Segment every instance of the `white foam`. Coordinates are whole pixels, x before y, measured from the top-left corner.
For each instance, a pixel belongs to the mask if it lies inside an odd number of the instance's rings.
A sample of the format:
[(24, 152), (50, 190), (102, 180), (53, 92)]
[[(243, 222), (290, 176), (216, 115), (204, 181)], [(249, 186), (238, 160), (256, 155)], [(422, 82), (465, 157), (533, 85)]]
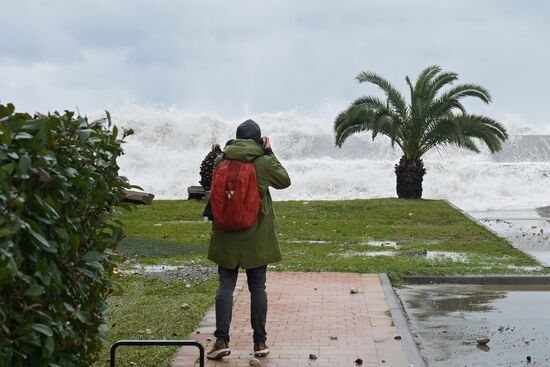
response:
[[(275, 200), (341, 199), (395, 197), (395, 177), (393, 168), (400, 156), (399, 151), (390, 148), (388, 139), (379, 137), (373, 142), (367, 134), (351, 137), (340, 150), (334, 147), (332, 128), (337, 108), (323, 110), (318, 116), (304, 116), (295, 111), (249, 116), (260, 122), (263, 132), (271, 137), (275, 152), (289, 172), (293, 185), (285, 191), (271, 191)], [(513, 115), (503, 122), (510, 128), (511, 138), (508, 150), (499, 155), (498, 161), (485, 151), (481, 155), (453, 148), (431, 152), (424, 158), (427, 171), (424, 183), (424, 198), (447, 199), (467, 210), (531, 208), (550, 204), (550, 155), (546, 156), (547, 152), (546, 140), (538, 141), (537, 154), (530, 155), (524, 152), (526, 143), (522, 140), (525, 134), (547, 133), (525, 124)], [(134, 183), (155, 194), (158, 199), (187, 199), (186, 187), (198, 184), (200, 163), (209, 150), (212, 142), (223, 144), (234, 136), (235, 127), (244, 119), (227, 120), (215, 115), (190, 113), (173, 108), (159, 107), (145, 107), (128, 103), (110, 113), (119, 126), (133, 128), (136, 133), (125, 146), (125, 156), (120, 159), (121, 172)], [(516, 149), (518, 144), (523, 144), (520, 149)]]

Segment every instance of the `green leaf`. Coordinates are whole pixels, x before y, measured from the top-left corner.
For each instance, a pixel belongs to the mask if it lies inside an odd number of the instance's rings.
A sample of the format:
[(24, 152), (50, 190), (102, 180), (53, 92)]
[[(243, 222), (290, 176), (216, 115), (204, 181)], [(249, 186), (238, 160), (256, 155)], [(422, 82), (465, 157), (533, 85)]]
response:
[(44, 291), (45, 288), (44, 287), (37, 284), (32, 284), (27, 290), (24, 294), (25, 296), (32, 297), (37, 297), (41, 295)]
[(38, 323), (33, 323), (31, 326), (32, 329), (40, 333), (49, 337), (51, 337), (53, 336), (53, 332), (51, 328), (47, 325)]
[(88, 139), (89, 138), (92, 131), (92, 130), (89, 129), (79, 130), (79, 140), (84, 141)]
[(52, 336), (47, 336), (46, 340), (44, 344), (44, 348), (46, 356), (51, 356), (53, 353), (55, 349), (55, 344), (53, 336), (52, 338), (53, 334)]
[(23, 129), (32, 130), (37, 130), (44, 126), (44, 121), (42, 120), (28, 120), (30, 121), (26, 121), (23, 125)]
[(15, 168), (15, 164), (13, 163), (7, 163), (9, 164), (5, 164), (2, 168), (8, 175), (11, 175)]
[(45, 248), (51, 248), (51, 246), (49, 242), (39, 233), (35, 232), (32, 228), (28, 228), (28, 232), (30, 233), (32, 237), (37, 243), (41, 245)]
[(34, 136), (26, 132), (17, 132), (13, 137), (14, 140), (18, 140), (33, 139), (34, 137)]
[(31, 161), (30, 157), (26, 154), (25, 154), (20, 157), (18, 166), (19, 168), (20, 174), (26, 174), (31, 165)]
[(72, 313), (76, 312), (75, 311), (75, 308), (71, 305), (68, 303), (65, 302), (63, 303), (65, 308), (66, 308), (66, 310)]

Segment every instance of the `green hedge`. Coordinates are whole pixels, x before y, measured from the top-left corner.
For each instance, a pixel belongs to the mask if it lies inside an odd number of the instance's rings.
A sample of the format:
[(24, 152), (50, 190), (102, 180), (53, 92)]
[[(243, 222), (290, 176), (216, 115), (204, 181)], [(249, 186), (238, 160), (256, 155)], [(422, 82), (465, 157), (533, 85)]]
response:
[(123, 153), (121, 145), (124, 139), (131, 131), (119, 134), (116, 126), (111, 126), (109, 113), (104, 119), (90, 122), (86, 117), (76, 116), (71, 112), (32, 116), (24, 113), (16, 113), (13, 105), (0, 105), (0, 364), (8, 366), (88, 366), (96, 356), (104, 338), (100, 332), (105, 325), (107, 310), (106, 299), (112, 287), (108, 279), (113, 267), (108, 257), (123, 235), (120, 223), (111, 219), (121, 200), (122, 189), (131, 187), (126, 178), (119, 176), (117, 160)]

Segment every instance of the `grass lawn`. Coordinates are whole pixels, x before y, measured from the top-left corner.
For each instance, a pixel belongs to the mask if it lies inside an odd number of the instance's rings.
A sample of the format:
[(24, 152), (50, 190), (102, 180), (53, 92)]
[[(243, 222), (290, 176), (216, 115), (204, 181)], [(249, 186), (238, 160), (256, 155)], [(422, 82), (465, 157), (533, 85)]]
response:
[[(370, 273), (387, 272), (397, 283), (403, 274), (504, 274), (525, 272), (530, 267), (538, 265), (536, 261), (489, 231), (473, 222), (443, 201), (418, 200), (378, 199), (374, 200), (329, 201), (291, 201), (274, 203), (278, 221), (283, 262), (269, 266), (271, 271), (345, 271)], [(213, 304), (216, 283), (215, 279), (194, 284), (188, 289), (182, 282), (156, 280), (137, 275), (126, 275), (115, 278), (117, 292), (109, 300), (112, 311), (108, 337), (113, 341), (123, 338), (135, 339), (184, 338), (197, 324), (206, 310)], [(156, 201), (152, 206), (137, 206), (135, 211), (122, 216), (128, 238), (119, 248), (121, 265), (128, 258), (143, 264), (162, 264), (181, 265), (194, 264), (213, 265), (206, 258), (211, 225), (202, 221), (203, 202), (186, 201)], [(158, 348), (151, 349), (120, 349), (119, 366), (130, 366), (133, 361), (140, 366), (169, 366), (174, 348)], [(108, 357), (106, 349), (96, 366), (103, 366)], [(188, 303), (190, 307), (187, 311), (180, 308), (181, 303)], [(377, 240), (387, 242), (382, 248)], [(534, 270), (538, 274), (547, 270)]]

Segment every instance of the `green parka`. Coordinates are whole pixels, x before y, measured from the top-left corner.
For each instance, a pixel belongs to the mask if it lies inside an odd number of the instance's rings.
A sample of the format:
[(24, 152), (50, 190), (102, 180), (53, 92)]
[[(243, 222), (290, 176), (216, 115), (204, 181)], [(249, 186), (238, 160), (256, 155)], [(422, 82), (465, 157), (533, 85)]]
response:
[(291, 183), (289, 176), (274, 154), (265, 154), (263, 149), (252, 139), (235, 139), (229, 141), (224, 149), (224, 153), (215, 162), (216, 167), (223, 158), (239, 160), (245, 162), (253, 162), (256, 172), (257, 181), (261, 199), (261, 206), (256, 223), (253, 227), (240, 231), (225, 231), (219, 228), (213, 223), (212, 232), (209, 249), (208, 258), (224, 268), (234, 269), (239, 266), (245, 269), (260, 267), (281, 260), (281, 254), (277, 234), (277, 226), (272, 201), (268, 187), (272, 187), (276, 189), (283, 189), (289, 187)]

